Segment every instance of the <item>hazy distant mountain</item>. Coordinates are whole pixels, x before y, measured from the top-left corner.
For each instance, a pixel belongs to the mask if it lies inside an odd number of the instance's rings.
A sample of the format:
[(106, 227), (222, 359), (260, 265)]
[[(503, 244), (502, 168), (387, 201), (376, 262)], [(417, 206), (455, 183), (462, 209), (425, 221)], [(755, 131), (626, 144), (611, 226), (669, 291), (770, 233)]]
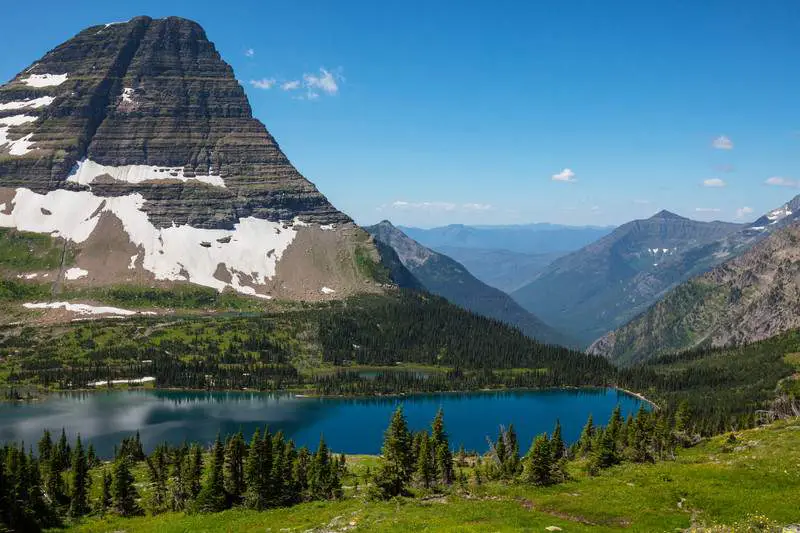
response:
[(476, 277), (489, 285), (507, 292), (514, 291), (530, 282), (550, 263), (558, 257), (582, 247), (610, 233), (613, 227), (567, 226), (541, 223), (539, 224), (495, 226), (476, 226), (454, 225), (429, 229), (403, 227), (399, 228), (421, 244), (451, 257), (464, 265)]
[(544, 323), (531, 313), (525, 310), (508, 295), (479, 281), (461, 264), (446, 256), (423, 246), (406, 235), (386, 220), (376, 225), (364, 228), (375, 238), (376, 242), (390, 246), (396, 253), (403, 265), (428, 291), (441, 296), (453, 303), (474, 312), (506, 323), (517, 327), (526, 334), (543, 342), (561, 344), (573, 344), (563, 335)]
[(489, 285), (508, 293), (512, 292), (532, 281), (542, 271), (557, 258), (563, 256), (566, 252), (554, 252), (538, 254), (528, 254), (499, 249), (478, 249), (448, 246), (441, 246), (433, 249), (452, 258), (462, 264), (477, 278)]
[(557, 252), (568, 252), (586, 245), (610, 233), (614, 227), (568, 226), (542, 223), (540, 224), (496, 226), (469, 226), (457, 224), (427, 229), (399, 226), (404, 233), (424, 246), (435, 249), (446, 247), (504, 250), (526, 254), (539, 254)]
[(610, 234), (579, 250), (554, 261), (531, 283), (511, 294), (521, 305), (557, 328), (587, 344), (606, 332), (623, 324), (655, 302), (664, 292), (678, 283), (723, 261), (726, 257), (704, 247), (741, 230), (741, 225), (722, 222), (701, 222), (688, 219), (663, 210), (649, 219), (632, 221), (619, 227)]
[(627, 364), (651, 358), (661, 354), (702, 346), (719, 346), (757, 341), (800, 326), (800, 195), (787, 204), (768, 213), (744, 229), (711, 248), (718, 249), (726, 247), (735, 256), (707, 273), (680, 284), (647, 311), (624, 326), (602, 337), (589, 348), (592, 353), (603, 354), (622, 364)]

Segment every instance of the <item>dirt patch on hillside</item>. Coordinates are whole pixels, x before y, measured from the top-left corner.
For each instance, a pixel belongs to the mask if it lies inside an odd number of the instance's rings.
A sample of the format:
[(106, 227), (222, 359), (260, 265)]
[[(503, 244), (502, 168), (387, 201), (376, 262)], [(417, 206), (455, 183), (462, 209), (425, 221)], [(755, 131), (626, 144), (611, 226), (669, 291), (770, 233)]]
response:
[[(121, 283), (144, 283), (151, 284), (155, 281), (153, 275), (142, 268), (141, 263), (142, 251), (131, 242), (119, 218), (109, 212), (103, 212), (100, 216), (97, 226), (88, 239), (79, 246), (76, 255), (75, 266), (89, 272), (86, 276), (73, 281), (65, 280), (66, 283), (81, 285), (91, 285)], [(136, 260), (132, 260), (133, 256), (137, 256)]]
[(9, 188), (0, 188), (0, 205), (5, 204), (4, 208), (0, 210), (0, 214), (9, 215), (13, 212), (13, 205), (12, 203), (16, 196), (16, 190)]
[(324, 230), (317, 226), (297, 227), (298, 233), (277, 264), (276, 275), (268, 293), (277, 298), (313, 301), (340, 299), (358, 293), (376, 293), (382, 290), (378, 283), (368, 279), (358, 267), (356, 253), (358, 246), (365, 254), (377, 253), (362, 229), (352, 224), (338, 226), (333, 230)]

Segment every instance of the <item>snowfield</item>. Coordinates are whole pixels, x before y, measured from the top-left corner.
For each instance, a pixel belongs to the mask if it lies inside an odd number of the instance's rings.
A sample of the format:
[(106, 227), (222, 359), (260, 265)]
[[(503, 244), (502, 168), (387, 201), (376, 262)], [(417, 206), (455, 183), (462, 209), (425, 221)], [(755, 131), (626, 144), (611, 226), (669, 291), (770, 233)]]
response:
[(296, 219), (291, 226), (252, 217), (241, 218), (232, 230), (201, 229), (186, 225), (156, 228), (141, 209), (145, 201), (139, 194), (115, 197), (99, 197), (88, 191), (70, 191), (61, 189), (41, 194), (19, 187), (10, 205), (14, 209), (8, 214), (0, 213), (0, 226), (61, 237), (76, 243), (84, 243), (96, 230), (102, 214), (111, 214), (120, 220), (129, 240), (140, 252), (131, 257), (130, 266), (139, 266), (152, 273), (156, 280), (185, 281), (222, 290), (229, 287), (241, 293), (266, 298), (265, 294), (258, 293), (253, 286), (264, 285), (275, 275), (276, 265), (297, 234), (296, 226), (307, 225)]
[(89, 273), (88, 271), (77, 267), (73, 267), (65, 271), (65, 279), (70, 280), (75, 280), (80, 279), (87, 276)]
[(29, 108), (34, 109), (41, 107), (48, 106), (56, 99), (50, 96), (44, 96), (36, 99), (28, 99), (21, 101), (14, 101), (6, 103), (0, 103), (0, 111)]
[(68, 177), (67, 181), (85, 185), (89, 185), (100, 176), (109, 175), (113, 180), (136, 184), (146, 181), (162, 180), (199, 181), (213, 186), (225, 188), (225, 183), (219, 175), (199, 175), (192, 177), (185, 177), (183, 167), (172, 168), (143, 165), (131, 165), (115, 167), (102, 165), (90, 160), (84, 159), (77, 163)]
[(122, 316), (130, 316), (138, 314), (149, 315), (157, 314), (153, 312), (140, 312), (117, 308), (116, 307), (96, 306), (85, 304), (78, 304), (67, 302), (40, 302), (38, 303), (24, 303), (23, 307), (27, 309), (34, 309), (38, 310), (49, 309), (61, 309), (83, 315), (99, 315), (106, 314)]
[(35, 74), (20, 80), (22, 82), (30, 86), (39, 88), (44, 87), (56, 86), (60, 85), (66, 81), (69, 76), (66, 74)]

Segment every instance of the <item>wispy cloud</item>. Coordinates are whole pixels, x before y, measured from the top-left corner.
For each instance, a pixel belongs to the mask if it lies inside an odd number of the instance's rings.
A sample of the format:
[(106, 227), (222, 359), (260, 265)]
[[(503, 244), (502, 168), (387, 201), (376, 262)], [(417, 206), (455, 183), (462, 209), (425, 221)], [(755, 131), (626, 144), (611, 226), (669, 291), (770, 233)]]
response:
[(575, 174), (570, 168), (565, 168), (558, 173), (551, 176), (551, 181), (568, 182), (577, 182), (577, 177), (576, 179)]
[(303, 75), (304, 85), (310, 91), (316, 92), (319, 91), (332, 95), (338, 94), (339, 88), (337, 81), (342, 79), (340, 73), (333, 73), (321, 67), (318, 74), (307, 73)]
[(717, 208), (703, 207), (697, 207), (696, 209), (695, 207), (695, 212), (702, 213), (716, 213), (721, 212), (721, 209)]
[(716, 149), (725, 150), (729, 150), (733, 149), (733, 144), (732, 140), (728, 137), (724, 135), (715, 138), (712, 142), (712, 146)]
[(703, 186), (709, 188), (722, 188), (727, 185), (725, 181), (719, 178), (711, 178), (703, 181)]
[(263, 78), (259, 80), (250, 80), (250, 84), (254, 87), (258, 89), (268, 90), (275, 86), (276, 82), (275, 78)]
[(281, 84), (281, 89), (285, 91), (290, 91), (298, 89), (301, 87), (301, 82), (298, 80), (294, 80), (290, 81), (287, 81)]
[(485, 211), (490, 210), (494, 207), (490, 204), (474, 203), (466, 203), (462, 205), (462, 208), (466, 210), (477, 211)]
[(783, 177), (776, 176), (768, 178), (764, 184), (776, 186), (791, 187), (800, 187), (800, 182), (794, 179)]
[(255, 50), (252, 48), (250, 48), (246, 50), (244, 54), (246, 57), (250, 58), (254, 57), (255, 53)]
[(741, 219), (748, 215), (753, 213), (753, 209), (750, 207), (745, 206), (736, 210), (736, 217)]

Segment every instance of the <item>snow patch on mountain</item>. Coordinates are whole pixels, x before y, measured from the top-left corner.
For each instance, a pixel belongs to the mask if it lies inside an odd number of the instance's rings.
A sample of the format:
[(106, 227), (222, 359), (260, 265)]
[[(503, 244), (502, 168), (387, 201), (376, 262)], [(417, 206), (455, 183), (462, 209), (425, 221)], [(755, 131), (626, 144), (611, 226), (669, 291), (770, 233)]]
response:
[(211, 174), (206, 175), (186, 176), (182, 167), (164, 167), (144, 165), (106, 166), (87, 159), (83, 159), (77, 163), (68, 177), (67, 181), (85, 185), (89, 185), (102, 176), (110, 176), (113, 180), (136, 184), (147, 181), (168, 180), (178, 180), (183, 182), (192, 181), (197, 181), (218, 187), (226, 188), (224, 181), (220, 176)]
[(82, 315), (98, 315), (107, 314), (121, 316), (130, 316), (138, 314), (151, 315), (157, 314), (153, 312), (138, 312), (114, 307), (102, 306), (95, 306), (87, 304), (64, 302), (38, 302), (36, 303), (24, 303), (23, 307), (27, 309), (37, 310), (54, 309), (61, 309)]
[(253, 286), (265, 285), (275, 274), (277, 263), (298, 233), (295, 227), (309, 225), (295, 219), (293, 226), (251, 217), (239, 219), (233, 230), (196, 228), (186, 225), (156, 228), (141, 209), (146, 200), (139, 194), (115, 197), (97, 197), (89, 191), (54, 190), (42, 195), (19, 187), (11, 204), (13, 210), (8, 214), (0, 213), (0, 227), (9, 227), (24, 231), (50, 234), (78, 243), (86, 241), (97, 228), (102, 214), (109, 213), (119, 219), (128, 238), (141, 252), (130, 259), (132, 265), (140, 264), (143, 269), (152, 273), (156, 280), (185, 281), (221, 290), (230, 287), (241, 293), (264, 297)]
[(80, 279), (85, 277), (90, 273), (86, 270), (78, 267), (74, 267), (65, 271), (64, 277), (68, 280), (75, 280)]
[(60, 85), (66, 81), (68, 77), (68, 74), (35, 74), (20, 80), (22, 82), (30, 86), (40, 88)]
[(43, 96), (43, 97), (32, 99), (27, 99), (20, 101), (15, 101), (4, 103), (0, 103), (0, 111), (29, 108), (34, 109), (41, 107), (49, 106), (56, 98), (49, 96)]

